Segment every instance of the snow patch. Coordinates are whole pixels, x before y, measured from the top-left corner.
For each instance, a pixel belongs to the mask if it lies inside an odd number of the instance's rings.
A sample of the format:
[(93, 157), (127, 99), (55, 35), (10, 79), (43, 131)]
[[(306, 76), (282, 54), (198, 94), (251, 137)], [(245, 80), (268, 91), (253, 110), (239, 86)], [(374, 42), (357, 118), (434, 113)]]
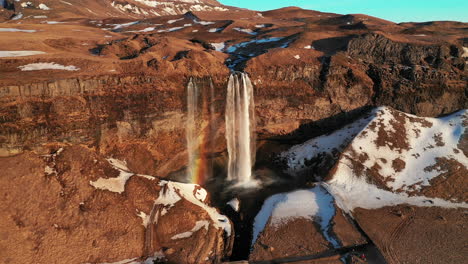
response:
[(29, 33), (38, 32), (35, 30), (27, 30), (12, 28), (0, 28), (0, 32), (22, 32)]
[(184, 20), (183, 16), (182, 18), (170, 20), (167, 21), (168, 24), (172, 24), (176, 22)]
[(463, 47), (463, 52), (462, 57), (464, 58), (468, 57), (468, 47)]
[(50, 21), (45, 21), (44, 23), (52, 25), (55, 24), (62, 24), (67, 22)]
[(225, 42), (220, 42), (218, 43), (211, 43), (211, 45), (216, 49), (214, 50), (222, 52), (224, 49), (226, 45), (225, 46)]
[(19, 13), (12, 18), (10, 19), (13, 20), (18, 20), (22, 18), (23, 18), (23, 14), (21, 12)]
[(261, 232), (265, 229), (266, 225), (268, 224), (275, 228), (286, 224), (290, 221), (300, 218), (302, 218), (317, 222), (320, 226), (322, 232), (327, 240), (331, 242), (335, 247), (339, 246), (338, 242), (330, 235), (330, 222), (335, 214), (334, 199), (321, 185), (308, 190), (300, 190), (288, 193), (282, 193), (271, 196), (265, 201), (260, 211), (254, 219), (253, 236), (251, 246), (253, 246)]
[(113, 30), (120, 29), (120, 28), (129, 27), (129, 26), (134, 25), (140, 23), (140, 21), (133, 21), (135, 22), (131, 22), (120, 24), (109, 24), (110, 26), (114, 26)]
[(226, 204), (232, 207), (236, 212), (238, 212), (240, 208), (240, 202), (238, 198), (235, 198), (231, 200)]
[(31, 2), (23, 2), (22, 4), (21, 2), (21, 7), (25, 8), (34, 7), (33, 3)]
[(215, 22), (205, 21), (194, 20), (194, 23), (204, 25), (204, 26), (209, 25), (215, 24)]
[(46, 5), (42, 3), (40, 4), (39, 4), (38, 8), (42, 10), (46, 10), (47, 11), (52, 9), (50, 8)]
[(408, 204), (423, 207), (430, 207), (435, 206), (449, 208), (468, 208), (468, 204), (464, 202), (462, 203), (454, 203), (438, 198), (430, 198), (423, 196), (409, 196), (403, 192), (398, 194), (380, 189), (376, 186), (368, 183), (361, 177), (356, 177), (349, 169), (349, 164), (341, 163), (337, 166), (340, 171), (339, 177), (336, 177), (327, 183), (324, 183), (325, 188), (335, 197), (338, 206), (346, 212), (351, 213), (355, 208), (372, 209), (376, 209), (388, 206), (393, 206), (401, 204)]
[(106, 159), (111, 165), (112, 167), (120, 172), (118, 177), (114, 178), (100, 178), (96, 181), (90, 181), (90, 184), (97, 189), (106, 190), (117, 193), (122, 194), (125, 190), (125, 185), (128, 180), (135, 174), (131, 173), (127, 167), (126, 162), (111, 158)]
[(294, 58), (298, 60), (301, 58), (300, 55), (295, 55)]
[(212, 223), (215, 228), (222, 229), (225, 231), (229, 237), (231, 233), (231, 225), (229, 220), (226, 216), (222, 215), (214, 208), (209, 206), (204, 203), (207, 194), (205, 190), (199, 192), (200, 189), (202, 189), (199, 185), (193, 184), (186, 184), (166, 181), (162, 181), (158, 184), (162, 187), (158, 198), (155, 202), (156, 206), (157, 204), (164, 205), (166, 210), (169, 211), (172, 206), (183, 198), (188, 201), (204, 209), (208, 214), (212, 220)]
[(13, 57), (30, 56), (43, 54), (47, 54), (45, 52), (39, 51), (0, 51), (0, 57)]
[(205, 220), (201, 220), (203, 221), (197, 221), (195, 225), (192, 229), (191, 231), (186, 232), (175, 235), (170, 239), (174, 240), (181, 239), (191, 237), (193, 234), (194, 233), (202, 229), (203, 228), (205, 228), (205, 230), (208, 230), (209, 224), (209, 222)]
[(252, 35), (257, 35), (257, 32), (254, 32), (254, 31), (250, 29), (238, 28), (233, 28), (234, 30), (245, 33)]
[(245, 42), (230, 46), (227, 50), (228, 53), (234, 53), (239, 48), (243, 48), (252, 44), (259, 44), (272, 42), (276, 42), (281, 40), (284, 38), (278, 37), (272, 37), (274, 38), (258, 39), (253, 40)]
[(212, 28), (207, 31), (211, 33), (216, 33), (221, 31), (224, 29), (222, 28)]
[(137, 212), (137, 216), (141, 218), (143, 222), (142, 223), (145, 228), (147, 228), (148, 225), (150, 221), (150, 215), (148, 215), (142, 211)]
[(22, 66), (17, 67), (23, 71), (27, 71), (46, 70), (61, 70), (72, 71), (76, 71), (81, 70), (75, 66), (71, 65), (70, 66), (66, 66), (54, 63), (31, 63), (33, 64), (29, 64)]
[(180, 27), (175, 27), (167, 29), (162, 29), (157, 31), (158, 33), (167, 32), (172, 32), (180, 30), (184, 28), (186, 28), (182, 26)]

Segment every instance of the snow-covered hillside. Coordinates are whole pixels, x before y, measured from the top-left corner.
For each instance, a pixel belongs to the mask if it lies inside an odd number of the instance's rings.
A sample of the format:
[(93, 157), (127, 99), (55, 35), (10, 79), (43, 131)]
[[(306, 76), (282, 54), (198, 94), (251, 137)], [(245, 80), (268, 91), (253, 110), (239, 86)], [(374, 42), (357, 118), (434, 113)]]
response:
[(346, 212), (358, 207), (371, 209), (386, 206), (406, 203), (421, 206), (468, 207), (463, 191), (457, 191), (456, 182), (467, 175), (468, 163), (465, 130), (468, 123), (468, 110), (463, 110), (443, 118), (423, 118), (404, 113), (387, 107), (381, 107), (375, 109), (367, 116), (333, 133), (316, 138), (294, 147), (281, 155), (286, 159), (289, 173), (293, 175), (306, 170), (310, 159), (332, 159), (335, 163), (324, 185)]
[(163, 1), (149, 0), (130, 0), (126, 1), (106, 0), (95, 1), (87, 0), (48, 0), (36, 1), (16, 0), (10, 1), (0, 2), (0, 7), (10, 6), (14, 6), (15, 18), (18, 19), (40, 15), (41, 16), (56, 17), (69, 16), (71, 12), (76, 16), (80, 16), (100, 18), (111, 17), (127, 17), (131, 18), (148, 17), (185, 14), (190, 11), (217, 11), (224, 12), (230, 9), (222, 5), (218, 2), (214, 0), (179, 0), (175, 1), (167, 0)]

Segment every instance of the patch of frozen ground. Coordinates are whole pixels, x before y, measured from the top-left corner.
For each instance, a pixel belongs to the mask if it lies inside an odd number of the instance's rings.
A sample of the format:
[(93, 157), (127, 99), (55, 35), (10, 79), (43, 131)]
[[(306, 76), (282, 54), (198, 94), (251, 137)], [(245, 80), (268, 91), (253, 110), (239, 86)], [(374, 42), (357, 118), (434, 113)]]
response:
[(37, 32), (37, 30), (26, 30), (22, 29), (10, 28), (0, 28), (0, 32), (21, 32), (30, 33)]
[(33, 63), (17, 67), (23, 71), (27, 71), (46, 70), (61, 70), (72, 71), (76, 71), (81, 70), (75, 66), (71, 65), (70, 66), (66, 66), (54, 63)]
[(253, 246), (261, 233), (265, 228), (267, 224), (276, 227), (286, 224), (294, 219), (303, 218), (318, 223), (325, 238), (335, 247), (339, 247), (339, 242), (334, 239), (330, 234), (330, 222), (335, 214), (334, 198), (320, 185), (308, 190), (300, 190), (288, 193), (282, 193), (271, 196), (265, 201), (260, 211), (255, 218), (253, 229), (253, 238), (251, 244)]
[(44, 54), (45, 54), (45, 52), (39, 51), (0, 51), (0, 58), (3, 57), (13, 57), (30, 56)]

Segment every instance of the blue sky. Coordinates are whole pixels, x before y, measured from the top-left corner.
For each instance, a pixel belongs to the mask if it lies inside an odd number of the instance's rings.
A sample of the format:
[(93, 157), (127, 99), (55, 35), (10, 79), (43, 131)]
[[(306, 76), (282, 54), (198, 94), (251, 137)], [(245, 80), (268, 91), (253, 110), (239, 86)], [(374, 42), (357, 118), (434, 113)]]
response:
[(453, 20), (457, 21), (468, 22), (468, 0), (371, 0), (219, 0), (222, 4), (263, 11), (289, 6), (298, 6), (307, 9), (344, 14), (362, 13), (397, 22), (415, 22), (439, 20)]

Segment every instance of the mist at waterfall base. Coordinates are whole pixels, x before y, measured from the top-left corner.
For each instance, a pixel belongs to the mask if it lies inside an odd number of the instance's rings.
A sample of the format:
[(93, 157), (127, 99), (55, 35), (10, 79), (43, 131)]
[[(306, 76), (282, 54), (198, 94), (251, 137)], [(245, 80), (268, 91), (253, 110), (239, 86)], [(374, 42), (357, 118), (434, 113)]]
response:
[[(245, 188), (258, 186), (258, 182), (253, 179), (252, 168), (255, 162), (255, 110), (253, 86), (247, 74), (243, 73), (232, 73), (229, 78), (226, 96), (225, 119), (225, 134), (228, 156), (228, 161), (226, 165), (227, 179), (234, 187), (240, 187)], [(207, 132), (213, 132), (213, 116), (214, 110), (213, 106), (214, 96), (214, 91), (213, 86), (210, 82), (210, 93), (209, 102), (206, 100), (200, 100), (201, 96), (201, 91), (194, 80), (190, 79), (187, 88), (187, 111), (186, 134), (188, 158), (188, 163), (187, 170), (189, 182), (203, 185), (211, 174), (205, 152), (213, 138), (207, 135)], [(208, 128), (202, 126), (204, 118), (203, 113), (210, 113), (209, 122)], [(207, 108), (207, 102), (210, 106), (209, 111), (202, 111)]]

